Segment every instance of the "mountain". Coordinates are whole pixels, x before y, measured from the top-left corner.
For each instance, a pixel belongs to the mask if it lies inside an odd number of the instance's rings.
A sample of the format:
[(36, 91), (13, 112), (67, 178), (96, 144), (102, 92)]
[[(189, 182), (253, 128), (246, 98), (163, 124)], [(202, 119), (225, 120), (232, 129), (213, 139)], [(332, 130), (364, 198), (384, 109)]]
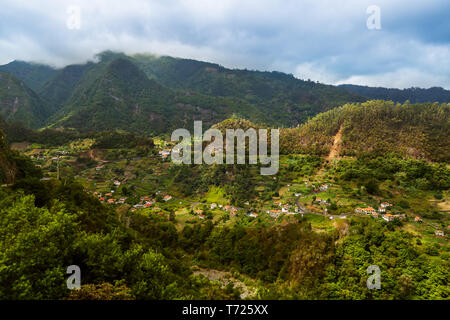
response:
[(42, 96), (51, 101), (57, 106), (62, 106), (70, 97), (77, 86), (81, 80), (88, 72), (94, 66), (93, 62), (82, 65), (71, 65), (67, 66), (53, 74), (44, 85), (40, 92)]
[[(0, 67), (21, 79), (26, 84), (32, 85), (38, 92), (19, 95), (19, 101), (32, 101), (22, 114), (15, 109), (15, 98), (11, 101), (10, 95), (5, 101), (2, 114), (7, 121), (21, 120), (33, 127), (45, 126), (71, 128), (83, 131), (90, 131), (124, 129), (141, 135), (168, 133), (179, 127), (190, 129), (194, 120), (203, 120), (205, 126), (209, 126), (231, 117), (244, 118), (259, 125), (282, 127), (296, 127), (318, 114), (348, 103), (359, 103), (373, 98), (397, 101), (449, 101), (449, 92), (441, 88), (420, 89), (414, 88), (402, 90), (344, 85), (338, 87), (298, 79), (291, 75), (278, 72), (269, 72), (229, 69), (217, 64), (193, 60), (145, 54), (130, 55), (109, 51), (105, 51), (95, 56), (95, 61), (65, 67), (57, 70), (47, 66), (17, 61)], [(24, 99), (28, 95), (33, 98)]]
[[(157, 57), (150, 55), (136, 55), (130, 56), (120, 53), (106, 51), (96, 55), (96, 62), (67, 66), (61, 69), (43, 72), (38, 94), (52, 105), (54, 115), (47, 122), (54, 123), (61, 119), (58, 110), (80, 107), (79, 102), (84, 100), (83, 96), (93, 91), (89, 88), (104, 74), (109, 63), (117, 59), (128, 60), (145, 73), (148, 78), (171, 90), (181, 101), (176, 102), (186, 105), (181, 109), (187, 118), (201, 119), (211, 124), (221, 121), (234, 114), (256, 122), (264, 122), (270, 125), (283, 126), (296, 126), (316, 114), (345, 103), (365, 100), (363, 98), (347, 92), (346, 90), (335, 87), (297, 79), (290, 75), (278, 72), (266, 72), (243, 70), (231, 70), (215, 64), (193, 60), (168, 57)], [(26, 84), (29, 79), (26, 74), (14, 71)], [(31, 70), (37, 70), (33, 63), (26, 67)], [(159, 127), (155, 130), (169, 132), (168, 128), (164, 130)], [(27, 63), (19, 62), (24, 70)]]
[(303, 125), (297, 128), (283, 130), (280, 136), (280, 151), (285, 153), (304, 152), (311, 152), (324, 155), (333, 154), (337, 156), (352, 156), (363, 153), (372, 152), (384, 153), (393, 152), (418, 158), (436, 161), (445, 162), (450, 160), (450, 120), (450, 104), (427, 103), (421, 104), (396, 104), (389, 101), (374, 100), (363, 103), (348, 104), (318, 115)]
[(15, 60), (5, 65), (0, 66), (0, 72), (11, 74), (24, 81), (26, 85), (36, 92), (40, 92), (43, 88), (44, 84), (56, 73), (55, 69), (51, 67), (46, 65)]
[(270, 125), (285, 126), (295, 126), (305, 121), (312, 116), (348, 102), (356, 102), (366, 100), (361, 97), (336, 87), (298, 79), (291, 75), (279, 72), (267, 72), (244, 70), (228, 69), (216, 64), (187, 59), (183, 59), (164, 56), (160, 57), (149, 55), (141, 54), (130, 56), (140, 68), (151, 78), (170, 88), (193, 91), (208, 95), (222, 97), (233, 97), (241, 99), (255, 106), (264, 113), (270, 114)]
[(345, 89), (352, 93), (362, 96), (368, 99), (377, 99), (386, 100), (403, 103), (408, 100), (411, 103), (440, 102), (438, 103), (450, 102), (450, 91), (439, 87), (433, 87), (428, 89), (416, 88), (414, 87), (406, 89), (385, 88), (379, 87), (373, 87), (345, 84), (344, 84), (339, 86), (340, 87)]
[(203, 120), (207, 126), (226, 118), (234, 112), (240, 112), (242, 108), (246, 109), (241, 114), (255, 117), (263, 115), (250, 105), (246, 105), (232, 99), (227, 99), (204, 96), (200, 94), (177, 92), (165, 87), (150, 79), (134, 64), (129, 59), (119, 58), (107, 63), (98, 70), (91, 70), (89, 79), (85, 79), (85, 83), (79, 84), (63, 108), (53, 116), (55, 120), (51, 127), (75, 128), (84, 131), (96, 131), (122, 129), (141, 134), (164, 133), (180, 127), (191, 127), (194, 120)]
[(30, 127), (35, 128), (41, 127), (49, 115), (49, 105), (45, 102), (21, 80), (10, 74), (0, 73), (0, 115), (8, 122), (20, 121)]

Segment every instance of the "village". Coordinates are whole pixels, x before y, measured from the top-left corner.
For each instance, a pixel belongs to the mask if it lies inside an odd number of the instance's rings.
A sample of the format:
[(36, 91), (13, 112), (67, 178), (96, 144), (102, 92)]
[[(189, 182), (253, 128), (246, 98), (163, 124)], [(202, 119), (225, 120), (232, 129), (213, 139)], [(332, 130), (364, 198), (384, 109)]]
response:
[[(334, 220), (345, 220), (353, 216), (368, 217), (389, 223), (397, 221), (409, 221), (413, 223), (427, 225), (436, 237), (446, 238), (446, 231), (434, 223), (425, 222), (421, 215), (408, 212), (387, 199), (375, 198), (362, 202), (348, 197), (339, 184), (333, 183), (321, 175), (305, 177), (292, 181), (283, 177), (283, 171), (272, 179), (281, 182), (279, 196), (273, 196), (269, 199), (256, 198), (245, 202), (240, 206), (232, 205), (227, 198), (220, 194), (187, 198), (170, 191), (165, 185), (171, 178), (163, 176), (169, 166), (172, 152), (181, 152), (177, 149), (172, 151), (173, 143), (161, 139), (155, 139), (155, 150), (145, 156), (141, 155), (134, 150), (91, 151), (92, 141), (83, 141), (73, 142), (68, 146), (48, 150), (34, 147), (28, 151), (30, 156), (47, 174), (41, 180), (47, 180), (70, 174), (70, 167), (79, 165), (80, 155), (90, 155), (89, 162), (85, 169), (78, 172), (74, 178), (85, 186), (85, 191), (106, 205), (114, 206), (120, 212), (152, 214), (169, 217), (171, 213), (182, 222), (194, 218), (201, 220), (210, 219), (218, 221), (226, 215), (233, 220), (243, 216), (252, 219), (271, 219), (274, 224), (296, 216), (312, 219), (312, 223), (321, 228), (329, 228)], [(269, 180), (264, 180), (255, 189), (264, 190)], [(282, 166), (291, 160), (282, 155), (281, 160)], [(148, 170), (149, 174), (142, 174)], [(160, 185), (156, 185), (156, 180)]]

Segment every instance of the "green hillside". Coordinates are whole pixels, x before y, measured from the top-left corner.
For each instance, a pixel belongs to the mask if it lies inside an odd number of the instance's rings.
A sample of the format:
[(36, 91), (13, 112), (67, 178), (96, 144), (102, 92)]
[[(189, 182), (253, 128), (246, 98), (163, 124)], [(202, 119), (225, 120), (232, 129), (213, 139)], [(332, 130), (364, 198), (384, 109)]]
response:
[(355, 95), (334, 86), (321, 84), (310, 81), (304, 81), (287, 74), (279, 72), (266, 72), (246, 70), (228, 69), (216, 64), (187, 59), (182, 59), (165, 56), (161, 57), (141, 54), (132, 56), (137, 65), (151, 78), (173, 89), (190, 90), (213, 96), (230, 97), (237, 97), (255, 106), (263, 112), (270, 114), (270, 125), (287, 126), (294, 126), (305, 121), (311, 116), (348, 102), (365, 101), (362, 97)]
[(405, 89), (388, 88), (378, 87), (373, 87), (354, 85), (345, 84), (338, 86), (345, 89), (352, 93), (362, 96), (368, 99), (380, 99), (403, 103), (407, 101), (411, 103), (439, 102), (441, 103), (450, 102), (450, 91), (439, 87), (434, 87), (426, 89), (413, 87)]
[(21, 80), (12, 75), (4, 73), (0, 73), (0, 115), (6, 120), (10, 122), (18, 121), (22, 122), (28, 126), (33, 128), (37, 128), (41, 126), (49, 115), (48, 104), (43, 101), (36, 93), (26, 86), (26, 84)]
[(83, 131), (90, 130), (94, 131), (122, 129), (142, 134), (165, 133), (179, 127), (191, 127), (194, 120), (203, 120), (206, 125), (211, 125), (228, 117), (235, 113), (251, 118), (259, 122), (267, 121), (268, 117), (251, 105), (239, 99), (206, 96), (198, 93), (188, 93), (169, 89), (148, 78), (137, 66), (127, 59), (119, 58), (107, 63), (102, 63), (98, 68), (94, 69), (85, 77), (84, 82), (77, 87), (62, 109), (53, 116), (54, 122), (53, 127), (75, 128)]
[(449, 120), (450, 110), (450, 104), (427, 103), (423, 104), (396, 104), (386, 101), (374, 100), (359, 104), (348, 104), (319, 115), (315, 117), (299, 128), (285, 130), (281, 135), (281, 147), (284, 152), (312, 152), (327, 155), (333, 145), (335, 136), (341, 129), (342, 139), (340, 150), (340, 155), (351, 156), (362, 153), (373, 152), (395, 152), (414, 157), (444, 162), (450, 160), (450, 124)]
[(0, 66), (0, 72), (9, 73), (24, 81), (26, 85), (36, 92), (40, 92), (43, 88), (44, 84), (56, 73), (55, 69), (49, 66), (41, 64), (15, 60), (5, 65)]

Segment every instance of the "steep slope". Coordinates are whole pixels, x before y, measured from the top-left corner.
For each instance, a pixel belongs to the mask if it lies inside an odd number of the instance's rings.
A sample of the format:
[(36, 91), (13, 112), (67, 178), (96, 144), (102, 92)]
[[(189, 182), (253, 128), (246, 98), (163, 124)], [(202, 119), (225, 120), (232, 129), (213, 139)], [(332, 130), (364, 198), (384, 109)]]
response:
[(416, 88), (401, 89), (377, 87), (373, 87), (354, 85), (345, 84), (338, 86), (345, 89), (352, 93), (362, 96), (368, 99), (380, 99), (403, 103), (408, 100), (412, 103), (439, 102), (439, 103), (450, 102), (450, 91), (439, 87), (433, 87), (428, 89)]
[(114, 60), (120, 58), (128, 58), (123, 54), (115, 53), (108, 51), (95, 55), (97, 62), (89, 61), (83, 64), (77, 64), (69, 65), (56, 71), (53, 75), (44, 85), (40, 94), (47, 99), (55, 104), (58, 110), (69, 101), (73, 94), (77, 95), (89, 88), (105, 71), (109, 63)]
[(374, 100), (359, 104), (348, 104), (319, 115), (315, 117), (299, 128), (282, 130), (280, 139), (281, 151), (285, 153), (296, 152), (311, 152), (324, 155), (328, 155), (338, 132), (342, 127), (342, 133), (340, 151), (341, 156), (350, 156), (366, 152), (396, 152), (413, 157), (445, 162), (450, 160), (450, 104), (427, 103), (423, 104), (396, 104), (386, 101)]
[(13, 162), (10, 160), (9, 155), (10, 152), (6, 142), (6, 139), (2, 131), (0, 129), (0, 183), (12, 183), (17, 173), (17, 169)]
[(57, 71), (45, 84), (40, 93), (49, 100), (53, 102), (55, 106), (61, 106), (68, 100), (79, 83), (89, 70), (93, 67), (94, 63), (89, 63), (82, 65), (70, 65), (64, 68)]
[(49, 115), (49, 109), (47, 105), (36, 93), (26, 86), (23, 81), (10, 74), (0, 73), (0, 114), (6, 121), (11, 122), (18, 121), (22, 122), (28, 126), (33, 128), (37, 128), (42, 125), (45, 120)]
[(195, 93), (173, 91), (148, 78), (139, 68), (128, 59), (119, 58), (107, 63), (102, 63), (96, 68), (89, 72), (89, 77), (78, 85), (63, 108), (53, 116), (53, 127), (70, 127), (85, 131), (92, 131), (122, 129), (142, 134), (167, 133), (174, 129), (181, 127), (191, 128), (194, 120), (203, 120), (206, 126), (225, 119), (233, 114), (237, 114), (254, 119), (260, 122), (269, 120), (264, 114), (244, 101), (232, 98), (211, 97)]
[(8, 73), (13, 75), (25, 82), (26, 85), (36, 92), (40, 92), (43, 88), (44, 84), (56, 73), (56, 69), (46, 65), (15, 60), (5, 65), (0, 66), (0, 72)]

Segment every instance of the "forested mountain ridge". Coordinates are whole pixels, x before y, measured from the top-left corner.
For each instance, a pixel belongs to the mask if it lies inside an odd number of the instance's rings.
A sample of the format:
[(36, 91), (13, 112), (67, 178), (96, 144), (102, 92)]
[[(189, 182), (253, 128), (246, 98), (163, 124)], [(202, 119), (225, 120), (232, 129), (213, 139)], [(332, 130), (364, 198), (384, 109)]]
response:
[(42, 64), (15, 60), (7, 64), (0, 66), (0, 72), (11, 74), (15, 76), (25, 82), (27, 86), (36, 92), (40, 92), (43, 88), (44, 84), (58, 71), (52, 67)]
[[(68, 110), (80, 107), (79, 102), (85, 99), (85, 95), (94, 90), (92, 88), (111, 62), (118, 59), (126, 60), (134, 64), (151, 79), (173, 91), (172, 95), (179, 96), (182, 101), (175, 101), (185, 106), (181, 110), (190, 118), (200, 119), (212, 124), (225, 119), (235, 113), (256, 122), (279, 126), (295, 126), (318, 113), (348, 102), (363, 101), (363, 98), (335, 87), (297, 79), (290, 75), (278, 72), (265, 72), (242, 70), (230, 70), (215, 64), (192, 60), (167, 57), (158, 58), (150, 55), (140, 55), (128, 56), (122, 53), (106, 51), (96, 55), (97, 61), (68, 66), (42, 75), (42, 82), (36, 90), (43, 98), (51, 104), (52, 115), (45, 124), (51, 124), (61, 119), (61, 113), (57, 112), (62, 109)], [(3, 67), (22, 79), (26, 84), (35, 85), (34, 78), (31, 78), (18, 67), (13, 68), (14, 62)], [(159, 132), (164, 131), (169, 132), (170, 127), (158, 126), (147, 131)], [(40, 71), (34, 63), (27, 67), (35, 73)], [(159, 109), (166, 111), (172, 109), (162, 104)], [(214, 112), (204, 112), (205, 109), (214, 109)]]
[(271, 121), (268, 125), (289, 126), (294, 126), (304, 122), (311, 116), (348, 102), (365, 101), (362, 97), (350, 93), (337, 87), (298, 79), (292, 75), (279, 72), (267, 72), (249, 70), (229, 69), (216, 64), (187, 59), (176, 58), (165, 56), (159, 57), (151, 55), (140, 54), (132, 56), (133, 60), (148, 76), (173, 89), (190, 90), (213, 96), (228, 97), (237, 97), (257, 107), (262, 111), (270, 114)]
[(339, 86), (353, 93), (364, 97), (368, 99), (375, 99), (390, 100), (390, 101), (403, 103), (407, 101), (411, 103), (440, 102), (438, 103), (450, 102), (450, 91), (446, 90), (441, 87), (432, 87), (427, 89), (414, 87), (405, 89), (374, 87), (362, 86), (356, 85), (344, 84)]
[(417, 158), (422, 158), (435, 161), (450, 161), (450, 123), (449, 119), (450, 113), (450, 105), (434, 103), (414, 104), (397, 104), (388, 101), (374, 100), (359, 104), (347, 104), (343, 106), (318, 115), (298, 128), (284, 130), (280, 136), (281, 150), (287, 153), (294, 152), (310, 152), (327, 155), (334, 142), (334, 138), (340, 129), (342, 130), (341, 154), (350, 156), (362, 153), (373, 152), (396, 152)]
[(267, 117), (254, 107), (240, 100), (232, 98), (212, 97), (196, 93), (188, 93), (180, 91), (174, 91), (149, 78), (133, 63), (128, 59), (118, 58), (104, 64), (101, 71), (93, 70), (88, 85), (81, 85), (76, 89), (63, 108), (52, 117), (52, 127), (74, 128), (83, 131), (96, 131), (122, 129), (143, 135), (168, 132), (179, 127), (192, 127), (194, 120), (203, 120), (206, 125), (211, 125), (230, 116), (234, 113), (238, 113), (245, 117), (251, 117), (259, 121), (267, 121)]
[(6, 121), (11, 122), (20, 121), (32, 128), (38, 128), (42, 126), (50, 113), (50, 105), (43, 100), (21, 80), (12, 75), (5, 73), (0, 73), (0, 114)]

